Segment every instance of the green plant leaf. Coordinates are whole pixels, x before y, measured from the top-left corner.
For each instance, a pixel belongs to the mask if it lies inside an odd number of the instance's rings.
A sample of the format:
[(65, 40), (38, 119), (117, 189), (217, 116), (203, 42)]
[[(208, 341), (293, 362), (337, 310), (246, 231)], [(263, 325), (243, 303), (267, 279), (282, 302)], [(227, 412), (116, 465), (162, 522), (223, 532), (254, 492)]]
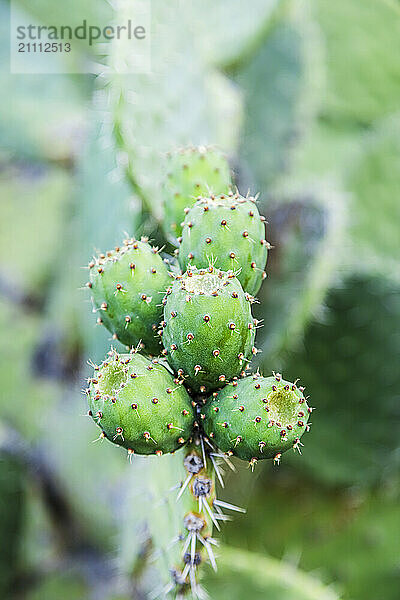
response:
[(264, 319), (264, 326), (258, 335), (257, 344), (266, 352), (259, 355), (265, 370), (282, 369), (285, 353), (298, 344), (302, 337), (305, 327), (320, 310), (327, 291), (335, 279), (342, 260), (342, 246), (346, 223), (346, 213), (344, 207), (344, 199), (339, 191), (331, 188), (323, 181), (311, 186), (279, 194), (267, 204), (264, 211), (269, 221), (270, 233), (267, 229), (267, 237), (274, 247), (270, 254), (270, 261), (267, 265), (268, 278), (259, 293), (260, 305), (257, 309), (260, 317)]
[[(323, 486), (316, 472), (318, 480), (306, 476), (301, 467), (303, 457), (293, 455), (293, 460), (286, 453), (279, 467), (266, 464), (257, 466), (258, 477), (244, 470), (229, 482), (231, 501), (248, 507), (246, 516), (226, 525), (224, 536), (224, 543), (234, 547), (250, 549), (256, 553), (282, 557), (303, 571), (315, 575), (324, 582), (333, 584), (333, 588), (343, 600), (376, 600), (376, 589), (388, 600), (397, 600), (399, 576), (397, 566), (400, 544), (397, 533), (398, 513), (398, 479), (393, 471), (391, 478), (377, 489), (367, 491), (357, 486), (346, 488)], [(308, 444), (316, 430), (304, 437), (304, 452), (307, 452)], [(232, 580), (237, 583), (239, 578), (233, 575)], [(291, 578), (287, 576), (286, 581), (291, 582)]]
[(323, 108), (323, 114), (328, 120), (341, 121), (350, 125), (367, 125), (376, 119), (387, 115), (398, 110), (398, 100), (400, 92), (400, 76), (397, 58), (400, 51), (400, 8), (398, 3), (393, 0), (371, 0), (367, 2), (356, 0), (339, 0), (333, 4), (322, 0), (316, 0), (315, 5), (315, 13), (326, 43), (328, 79), (328, 88)]
[[(56, 257), (68, 209), (72, 179), (67, 172), (59, 168), (49, 168), (42, 166), (18, 166), (9, 164), (4, 167), (0, 176), (0, 193), (2, 198), (0, 213), (0, 275), (13, 289), (20, 288), (21, 293), (42, 296), (52, 276), (57, 268)], [(25, 218), (21, 219), (22, 213)]]
[[(207, 62), (225, 68), (231, 69), (241, 63), (253, 52), (266, 36), (277, 9), (285, 2), (281, 0), (256, 0), (252, 2), (252, 11), (248, 10), (247, 6), (240, 0), (223, 0), (217, 3), (212, 0), (206, 0), (200, 3), (193, 0), (184, 4), (188, 17), (194, 24), (195, 43)], [(206, 14), (208, 19), (203, 19)]]
[[(182, 502), (176, 503), (178, 485), (187, 477), (183, 465), (184, 452), (179, 452), (173, 455), (164, 455), (161, 460), (157, 457), (136, 457), (126, 479), (127, 491), (120, 530), (119, 551), (119, 561), (125, 573), (135, 574), (139, 569), (142, 579), (141, 584), (150, 594), (161, 590), (171, 582), (171, 566), (180, 562), (180, 545), (172, 542), (182, 532), (182, 520), (185, 513), (182, 509)], [(131, 508), (134, 503), (136, 508), (134, 513)], [(148, 547), (148, 554), (143, 554)], [(147, 560), (152, 557), (150, 565)]]
[(330, 588), (326, 587), (314, 577), (303, 572), (295, 566), (262, 554), (258, 554), (234, 548), (222, 546), (219, 561), (219, 569), (217, 574), (209, 574), (206, 580), (206, 587), (212, 590), (213, 598), (224, 600), (228, 597), (233, 600), (241, 600), (245, 597), (250, 597), (254, 600), (260, 600), (266, 598), (273, 600), (338, 600), (339, 596)]
[[(0, 3), (0, 32), (3, 42), (0, 51), (0, 57), (5, 66), (0, 71), (0, 86), (9, 92), (0, 96), (0, 134), (2, 141), (1, 156), (8, 158), (27, 158), (35, 160), (47, 160), (69, 165), (77, 150), (77, 144), (83, 129), (84, 105), (90, 85), (79, 86), (72, 79), (62, 75), (18, 74), (10, 73), (9, 56), (10, 19), (8, 3)], [(34, 59), (40, 61), (41, 57), (37, 54)]]
[(348, 185), (350, 193), (351, 217), (349, 233), (349, 249), (346, 262), (348, 267), (365, 272), (385, 273), (400, 282), (400, 239), (398, 225), (400, 221), (400, 119), (396, 116), (387, 120), (364, 138), (362, 153), (357, 157), (349, 174)]
[(347, 276), (342, 285), (332, 290), (326, 301), (326, 307), (322, 320), (313, 322), (306, 331), (302, 347), (288, 358), (283, 372), (292, 377), (301, 377), (301, 381), (310, 397), (311, 406), (316, 406), (311, 433), (304, 437), (304, 447), (302, 464), (306, 464), (318, 480), (333, 484), (369, 486), (384, 481), (391, 481), (399, 464), (399, 439), (400, 431), (397, 417), (398, 405), (399, 373), (395, 365), (395, 357), (400, 353), (400, 339), (397, 333), (400, 320), (400, 287), (381, 277), (372, 278), (365, 275)]
[(322, 69), (319, 58), (321, 54), (319, 37), (312, 21), (304, 5), (298, 2), (291, 2), (284, 19), (279, 21), (252, 59), (238, 72), (235, 78), (242, 90), (244, 99), (244, 119), (240, 145), (239, 157), (242, 161), (245, 175), (243, 185), (256, 185), (260, 193), (266, 193), (271, 183), (290, 167), (296, 146), (305, 134), (314, 116), (318, 100)]

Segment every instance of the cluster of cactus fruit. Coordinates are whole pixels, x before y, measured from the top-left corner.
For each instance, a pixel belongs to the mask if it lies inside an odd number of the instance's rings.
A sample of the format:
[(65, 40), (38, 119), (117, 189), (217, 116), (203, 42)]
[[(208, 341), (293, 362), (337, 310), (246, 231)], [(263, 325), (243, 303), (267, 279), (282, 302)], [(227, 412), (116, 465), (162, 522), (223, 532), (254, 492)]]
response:
[(255, 198), (233, 192), (227, 160), (216, 149), (193, 148), (170, 155), (170, 168), (165, 187), (165, 235), (176, 244), (175, 256), (164, 255), (145, 239), (128, 239), (112, 251), (94, 258), (89, 264), (89, 287), (98, 319), (127, 350), (122, 353), (113, 348), (88, 380), (87, 395), (90, 415), (101, 430), (100, 436), (126, 448), (129, 455), (160, 455), (182, 449), (187, 477), (181, 482), (178, 497), (183, 504), (182, 529), (176, 540), (182, 544), (181, 565), (171, 565), (171, 580), (161, 593), (165, 595), (202, 597), (203, 592), (199, 582), (199, 566), (207, 558), (216, 569), (211, 530), (226, 518), (222, 509), (242, 510), (216, 498), (216, 479), (223, 485), (221, 461), (233, 468), (231, 456), (250, 462), (252, 469), (259, 459), (271, 459), (279, 464), (282, 453), (291, 448), (300, 451), (302, 434), (309, 428), (308, 419), (311, 411), (301, 387), (276, 373), (268, 377), (250, 371), (250, 361), (256, 353), (255, 336), (260, 323), (252, 314), (252, 304), (264, 278), (269, 245), (265, 238), (265, 219), (259, 213)]

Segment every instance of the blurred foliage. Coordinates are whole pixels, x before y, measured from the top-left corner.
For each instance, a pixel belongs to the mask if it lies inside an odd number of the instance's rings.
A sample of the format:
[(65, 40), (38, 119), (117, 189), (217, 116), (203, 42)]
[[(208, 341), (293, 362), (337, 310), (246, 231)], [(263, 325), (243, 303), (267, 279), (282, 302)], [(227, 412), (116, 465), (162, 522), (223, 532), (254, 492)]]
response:
[(243, 164), (243, 186), (254, 185), (264, 194), (268, 191), (268, 187), (278, 175), (290, 168), (293, 153), (308, 129), (318, 104), (318, 92), (321, 85), (322, 69), (319, 61), (321, 54), (321, 45), (318, 33), (304, 5), (297, 2), (287, 2), (285, 19), (280, 20), (265, 39), (259, 50), (238, 71), (235, 77), (243, 92), (244, 108), (244, 119), (240, 142), (239, 156)]
[(316, 174), (333, 175), (337, 178), (346, 177), (364, 144), (364, 135), (372, 127), (377, 125), (380, 120), (388, 118), (399, 111), (399, 95), (400, 77), (395, 48), (399, 45), (400, 9), (398, 3), (393, 0), (371, 0), (365, 3), (358, 0), (339, 0), (333, 4), (320, 0), (313, 0), (313, 15), (320, 32), (324, 47), (324, 83), (321, 89), (318, 118), (312, 125), (302, 147), (297, 150), (296, 172), (289, 177), (312, 177)]
[[(0, 96), (0, 134), (2, 142), (0, 152), (0, 159), (9, 158), (19, 161), (24, 160), (37, 161), (46, 160), (69, 164), (82, 138), (84, 122), (83, 121), (84, 107), (82, 102), (89, 90), (84, 78), (79, 79), (80, 85), (74, 85), (72, 78), (58, 75), (10, 74), (8, 67), (0, 69), (0, 87), (8, 92)], [(2, 41), (2, 58), (4, 66), (8, 64), (10, 10), (9, 3), (2, 1), (0, 5), (0, 30)], [(30, 169), (34, 171), (34, 164), (30, 164)], [(18, 8), (18, 1), (12, 4)]]
[[(397, 600), (400, 575), (398, 565), (400, 546), (398, 535), (399, 511), (398, 507), (399, 497), (391, 482), (377, 490), (368, 493), (357, 487), (345, 489), (328, 490), (312, 480), (296, 473), (299, 461), (291, 461), (290, 467), (285, 460), (279, 469), (264, 468), (255, 482), (250, 483), (250, 492), (244, 488), (249, 479), (249, 475), (241, 482), (232, 477), (230, 481), (230, 496), (237, 502), (248, 502), (248, 513), (238, 521), (227, 525), (225, 541), (237, 547), (249, 547), (262, 554), (269, 553), (314, 574), (327, 583), (334, 582), (334, 588), (342, 600), (376, 598), (376, 591), (379, 590), (379, 597)], [(307, 447), (314, 433), (310, 433), (304, 441)]]
[[(8, 260), (0, 262), (0, 277), (6, 282), (11, 280), (13, 285), (17, 285), (26, 294), (37, 295), (41, 300), (55, 269), (55, 257), (54, 250), (62, 234), (65, 221), (68, 214), (68, 203), (70, 199), (72, 178), (66, 171), (59, 168), (48, 168), (39, 164), (23, 164), (4, 163), (0, 175), (0, 192), (2, 199), (0, 207), (0, 252), (2, 256), (8, 255)], [(19, 218), (24, 214), (24, 219)]]
[(268, 209), (269, 220), (268, 237), (274, 248), (270, 255), (268, 269), (270, 277), (260, 291), (260, 307), (256, 307), (265, 324), (259, 334), (258, 344), (265, 352), (258, 356), (265, 370), (269, 371), (283, 368), (286, 352), (302, 339), (304, 329), (308, 322), (319, 313), (327, 291), (337, 276), (343, 242), (345, 237), (345, 213), (343, 197), (339, 192), (320, 182), (303, 189), (289, 190), (270, 199)]
[[(229, 154), (241, 191), (261, 191), (260, 206), (269, 222), (268, 238), (274, 245), (257, 315), (265, 321), (257, 343), (264, 346), (264, 370), (281, 369), (291, 377), (300, 376), (316, 408), (312, 429), (304, 441), (303, 457), (286, 457), (280, 469), (260, 465), (254, 475), (243, 466), (229, 481), (226, 499), (248, 506), (248, 514), (227, 525), (220, 553), (218, 575), (207, 572), (205, 583), (213, 598), (329, 599), (358, 600), (397, 600), (399, 585), (399, 441), (398, 420), (399, 292), (399, 69), (400, 9), (395, 0), (313, 0), (256, 0), (251, 11), (241, 2), (152, 2), (153, 35), (163, 37), (153, 53), (153, 73), (123, 76), (112, 71), (107, 77), (14, 75), (1, 68), (0, 134), (2, 138), (0, 185), (0, 372), (1, 388), (0, 419), (23, 435), (33, 461), (28, 474), (8, 457), (0, 456), (0, 530), (6, 552), (0, 552), (0, 596), (12, 582), (19, 599), (71, 600), (93, 596), (110, 600), (128, 600), (157, 582), (157, 557), (146, 574), (143, 569), (149, 532), (144, 523), (153, 517), (153, 499), (176, 481), (175, 463), (128, 462), (111, 444), (97, 442), (80, 392), (87, 370), (80, 368), (89, 356), (97, 360), (111, 343), (106, 333), (98, 330), (85, 297), (85, 265), (93, 252), (117, 245), (125, 234), (150, 234), (161, 244), (155, 220), (140, 215), (140, 202), (161, 219), (159, 204), (165, 152), (183, 144), (215, 143)], [(113, 17), (112, 3), (94, 1), (59, 3), (17, 1), (21, 11), (47, 22), (61, 22), (69, 12), (95, 22)], [(165, 542), (173, 529), (173, 509), (168, 514), (160, 504), (155, 522)], [(55, 514), (44, 489), (49, 482), (64, 500), (63, 510)], [(7, 39), (8, 9), (4, 1), (0, 6), (2, 38)], [(139, 590), (132, 590), (126, 578), (134, 572)], [(93, 59), (82, 46), (82, 60)], [(111, 66), (119, 59), (112, 48)], [(47, 478), (38, 476), (45, 463)], [(6, 44), (0, 56), (7, 60)]]
[(79, 575), (75, 575), (67, 571), (60, 573), (55, 573), (50, 575), (27, 596), (27, 600), (53, 600), (56, 598), (59, 600), (81, 600), (87, 597), (89, 591), (88, 587)]
[(396, 0), (370, 0), (364, 3), (357, 0), (339, 0), (334, 3), (330, 3), (323, 0), (315, 0), (316, 16), (323, 31), (326, 47), (326, 62), (328, 71), (326, 100), (324, 104), (323, 116), (334, 121), (346, 123), (349, 127), (368, 125), (376, 119), (397, 111), (400, 88), (399, 66), (396, 58), (400, 49), (400, 8)]
[[(120, 151), (119, 159), (126, 168), (130, 181), (148, 211), (154, 212), (157, 218), (161, 218), (161, 184), (165, 176), (165, 166), (163, 158), (166, 152), (190, 145), (217, 145), (230, 154), (235, 152), (240, 114), (237, 90), (223, 74), (211, 68), (196, 50), (193, 41), (196, 12), (194, 3), (182, 3), (178, 0), (166, 4), (163, 0), (153, 0), (152, 5), (153, 34), (157, 40), (152, 49), (151, 72), (143, 74), (120, 74), (119, 64), (129, 64), (130, 56), (128, 49), (116, 44), (110, 58), (110, 72), (102, 78), (104, 110), (111, 113), (108, 118), (114, 125), (116, 137)], [(119, 3), (117, 17), (122, 22), (135, 17), (134, 5)], [(214, 48), (212, 43), (207, 50)], [(101, 87), (97, 95), (101, 96)]]
[(72, 156), (77, 150), (83, 130), (83, 110), (80, 90), (73, 86), (71, 81), (60, 76), (42, 75), (12, 75), (0, 70), (0, 84), (3, 89), (12, 89), (13, 99), (11, 104), (9, 96), (3, 95), (0, 104), (3, 115), (0, 121), (0, 133), (2, 141), (1, 155), (15, 159), (50, 160), (63, 164), (71, 161)]
[[(5, 598), (12, 588), (20, 566), (19, 555), (23, 522), (24, 487), (23, 470), (21, 466), (11, 457), (6, 453), (0, 450), (0, 537), (2, 541), (0, 548), (0, 597)], [(0, 446), (2, 433), (0, 429)]]
[(393, 364), (393, 358), (400, 355), (400, 288), (382, 278), (358, 277), (345, 280), (339, 288), (332, 290), (328, 296), (321, 322), (314, 322), (306, 331), (301, 350), (291, 355), (285, 367), (290, 377), (300, 377), (311, 397), (311, 405), (317, 409), (313, 415), (312, 435), (308, 436), (302, 462), (308, 465), (319, 480), (339, 484), (370, 485), (384, 479), (391, 479), (400, 464), (400, 433), (399, 406), (400, 374)]
[[(263, 42), (275, 16), (284, 4), (284, 0), (253, 0), (250, 12), (241, 0), (222, 0), (217, 3), (212, 0), (205, 0), (201, 3), (191, 0), (186, 3), (184, 8), (193, 24), (195, 41), (199, 49), (204, 55), (207, 62), (221, 67), (226, 70), (231, 71), (235, 69), (257, 50), (258, 46)], [(230, 16), (230, 26), (226, 27), (226, 18), (228, 9)], [(205, 14), (209, 15), (207, 20), (201, 17)]]
[(366, 138), (363, 152), (349, 175), (349, 188), (352, 194), (351, 250), (352, 264), (361, 271), (385, 273), (400, 282), (400, 238), (399, 234), (400, 212), (400, 121), (397, 115), (386, 121)]
[(67, 3), (58, 5), (58, 4), (49, 3), (48, 0), (36, 0), (33, 4), (26, 0), (18, 0), (17, 4), (26, 11), (35, 16), (45, 23), (61, 23), (70, 22), (69, 19), (72, 12), (75, 21), (79, 23), (83, 18), (87, 19), (88, 23), (102, 23), (104, 19), (112, 20), (113, 16), (112, 8), (111, 4), (105, 1), (89, 0), (82, 2), (79, 0), (71, 0)]
[(32, 361), (38, 339), (41, 333), (42, 321), (37, 315), (28, 312), (24, 314), (20, 307), (7, 302), (0, 298), (0, 326), (2, 337), (8, 343), (0, 345), (0, 379), (2, 383), (1, 390), (0, 417), (23, 433), (27, 439), (34, 439), (43, 434), (47, 424), (38, 415), (46, 414), (54, 403), (54, 397), (59, 389), (53, 383), (36, 377), (32, 370)]
[(264, 555), (246, 552), (235, 548), (222, 547), (220, 553), (218, 574), (210, 574), (207, 579), (206, 586), (211, 591), (215, 599), (227, 599), (240, 600), (245, 597), (258, 598), (267, 598), (271, 600), (337, 600), (338, 596), (333, 590), (322, 585), (318, 580), (306, 575), (292, 564), (270, 558)]

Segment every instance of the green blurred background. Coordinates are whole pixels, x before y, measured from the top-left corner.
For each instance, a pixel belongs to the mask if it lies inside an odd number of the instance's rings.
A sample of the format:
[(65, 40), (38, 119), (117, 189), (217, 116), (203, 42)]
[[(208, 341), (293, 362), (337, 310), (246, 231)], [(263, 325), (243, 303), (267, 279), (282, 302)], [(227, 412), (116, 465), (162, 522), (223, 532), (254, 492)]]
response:
[[(132, 562), (143, 538), (139, 513), (145, 484), (142, 465), (129, 465), (117, 447), (92, 442), (98, 433), (85, 415), (85, 400), (80, 392), (88, 372), (87, 359), (101, 357), (111, 340), (96, 327), (85, 290), (85, 265), (94, 251), (119, 244), (125, 232), (138, 235), (152, 231), (155, 217), (141, 218), (140, 205), (144, 198), (159, 216), (163, 152), (188, 144), (217, 144), (228, 153), (240, 192), (260, 192), (260, 210), (268, 219), (268, 239), (274, 246), (256, 314), (265, 321), (258, 339), (258, 362), (263, 371), (280, 370), (289, 378), (300, 377), (316, 408), (301, 456), (285, 456), (280, 468), (260, 464), (253, 475), (243, 464), (229, 479), (223, 497), (249, 509), (222, 530), (219, 573), (207, 571), (205, 585), (214, 599), (323, 600), (397, 600), (400, 596), (400, 295), (400, 3), (395, 0), (253, 0), (251, 6), (237, 0), (152, 1), (153, 67), (151, 74), (118, 76), (107, 68), (104, 75), (12, 75), (8, 63), (9, 4), (1, 0), (0, 200), (0, 598), (36, 600), (124, 600), (145, 598), (146, 578)], [(45, 23), (62, 22), (70, 13), (119, 19), (125, 9), (100, 1), (13, 0), (22, 14)], [(83, 46), (81, 60), (114, 64), (112, 46), (90, 57)]]

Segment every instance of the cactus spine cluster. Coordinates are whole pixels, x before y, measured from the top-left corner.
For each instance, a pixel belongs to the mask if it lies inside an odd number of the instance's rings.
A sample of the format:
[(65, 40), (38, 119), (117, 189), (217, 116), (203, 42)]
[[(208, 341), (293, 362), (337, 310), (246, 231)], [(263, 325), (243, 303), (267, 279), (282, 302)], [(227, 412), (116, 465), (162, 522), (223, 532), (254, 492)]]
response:
[(165, 596), (202, 598), (199, 567), (207, 559), (215, 569), (212, 532), (226, 517), (224, 510), (243, 510), (217, 498), (216, 485), (223, 485), (221, 460), (234, 469), (229, 457), (233, 456), (249, 462), (252, 467), (260, 459), (272, 459), (279, 464), (282, 453), (291, 448), (300, 452), (302, 434), (309, 429), (309, 407), (301, 386), (283, 379), (279, 373), (265, 378), (258, 372), (250, 374), (250, 360), (256, 352), (255, 337), (259, 322), (252, 315), (251, 307), (263, 279), (269, 245), (265, 238), (265, 219), (259, 214), (255, 199), (231, 192), (229, 168), (217, 151), (190, 149), (173, 155), (170, 159), (165, 211), (168, 233), (179, 234), (179, 223), (184, 222), (182, 239), (177, 240), (180, 271), (169, 272), (167, 260), (145, 240), (127, 239), (122, 246), (95, 259), (89, 264), (92, 301), (100, 320), (129, 351), (123, 354), (112, 348), (101, 365), (95, 367), (86, 389), (90, 415), (101, 430), (100, 436), (128, 450), (128, 456), (173, 453), (182, 448), (185, 477), (178, 486), (176, 509), (180, 516), (181, 529), (171, 543), (181, 545), (180, 564), (170, 564), (171, 578), (161, 593)]

